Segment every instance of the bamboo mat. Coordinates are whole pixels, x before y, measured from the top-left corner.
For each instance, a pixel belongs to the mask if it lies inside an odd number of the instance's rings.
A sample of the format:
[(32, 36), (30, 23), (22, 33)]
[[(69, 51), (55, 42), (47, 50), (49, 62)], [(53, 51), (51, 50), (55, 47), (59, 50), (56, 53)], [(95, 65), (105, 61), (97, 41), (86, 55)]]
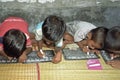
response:
[(64, 58), (61, 60), (63, 61), (58, 64), (54, 64), (50, 62), (42, 63), (37, 63), (39, 64), (34, 63), (28, 64), (23, 64), (19, 63), (15, 64), (0, 64), (0, 80), (119, 80), (120, 78), (120, 70), (114, 69), (108, 65), (106, 65), (102, 59), (100, 61), (102, 65), (103, 69), (104, 70), (88, 70), (86, 64), (86, 60), (80, 60), (68, 61), (64, 60)]
[(110, 66), (108, 64), (107, 66), (105, 62), (104, 64), (104, 62), (101, 58), (100, 63), (102, 64), (103, 70), (88, 70), (86, 64), (87, 60), (81, 60), (67, 61), (63, 59), (63, 61), (58, 64), (46, 63), (41, 63), (39, 64), (41, 68), (41, 80), (120, 80), (120, 70), (116, 69), (114, 69)]
[(35, 63), (21, 64), (23, 63), (9, 64), (0, 64), (0, 80), (120, 80), (120, 70), (116, 69), (114, 69), (110, 66), (105, 63), (101, 57), (100, 60), (101, 65), (102, 63), (103, 70), (88, 70), (86, 64), (87, 60), (64, 60), (64, 58), (62, 58), (62, 61), (60, 63), (56, 64), (50, 63), (52, 62)]
[(37, 68), (37, 64), (22, 64), (19, 63), (15, 64), (0, 64), (0, 80), (38, 80), (38, 73)]

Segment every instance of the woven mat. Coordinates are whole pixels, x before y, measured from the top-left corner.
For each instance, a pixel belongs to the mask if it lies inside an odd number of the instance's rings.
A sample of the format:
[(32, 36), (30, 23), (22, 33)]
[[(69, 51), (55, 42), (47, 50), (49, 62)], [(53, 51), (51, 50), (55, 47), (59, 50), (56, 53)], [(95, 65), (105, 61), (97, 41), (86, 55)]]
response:
[(115, 69), (114, 70), (111, 66), (107, 65), (106, 64), (101, 58), (100, 63), (102, 64), (103, 70), (88, 70), (86, 64), (87, 60), (77, 60), (67, 61), (63, 59), (62, 62), (58, 63), (60, 64), (45, 63), (41, 63), (39, 64), (41, 69), (41, 80), (119, 80), (120, 78), (120, 70)]
[(100, 58), (100, 63), (102, 64), (103, 70), (88, 70), (86, 64), (87, 60), (64, 60), (64, 58), (62, 58), (62, 61), (60, 63), (56, 64), (50, 63), (52, 62), (41, 63), (21, 64), (22, 63), (12, 64), (0, 64), (0, 80), (120, 80), (120, 70), (116, 69), (113, 69), (111, 66), (107, 65), (106, 64), (102, 58)]
[(61, 60), (63, 61), (58, 64), (54, 64), (50, 62), (35, 64), (37, 63), (27, 64), (19, 64), (21, 63), (15, 64), (0, 64), (0, 80), (119, 80), (120, 78), (120, 70), (114, 69), (108, 65), (105, 64), (103, 60), (100, 60), (101, 63), (103, 67), (103, 70), (88, 70), (86, 64), (86, 60), (77, 60), (67, 61), (63, 59)]
[(0, 80), (38, 80), (38, 69), (37, 71), (38, 67), (37, 69), (37, 64), (22, 64), (18, 63), (20, 64), (0, 64)]

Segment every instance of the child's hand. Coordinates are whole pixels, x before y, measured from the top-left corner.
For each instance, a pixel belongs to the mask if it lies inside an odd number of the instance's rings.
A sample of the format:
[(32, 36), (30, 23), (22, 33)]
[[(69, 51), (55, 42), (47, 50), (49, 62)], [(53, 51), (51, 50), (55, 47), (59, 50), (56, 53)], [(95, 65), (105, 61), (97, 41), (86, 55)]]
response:
[(52, 62), (56, 64), (57, 63), (61, 62), (62, 58), (62, 51), (58, 51), (60, 52), (57, 52), (55, 56), (53, 58)]
[(10, 61), (14, 58), (12, 57), (11, 57), (7, 56), (8, 60), (10, 60)]
[(32, 40), (32, 50), (34, 51), (38, 51), (38, 42), (36, 40), (32, 39), (31, 42)]
[(37, 44), (32, 44), (32, 51), (38, 51), (38, 47)]
[(82, 49), (83, 52), (90, 52), (90, 49), (86, 46), (85, 45)]
[(27, 55), (23, 53), (19, 58), (18, 62), (23, 62), (27, 59)]
[(100, 54), (100, 51), (95, 49), (96, 50), (91, 50), (91, 52), (98, 54)]
[(38, 57), (43, 58), (45, 57), (45, 52), (44, 54), (43, 50), (41, 50), (37, 52)]
[(112, 61), (108, 61), (107, 64), (113, 67), (113, 68), (120, 69), (120, 60), (110, 60)]

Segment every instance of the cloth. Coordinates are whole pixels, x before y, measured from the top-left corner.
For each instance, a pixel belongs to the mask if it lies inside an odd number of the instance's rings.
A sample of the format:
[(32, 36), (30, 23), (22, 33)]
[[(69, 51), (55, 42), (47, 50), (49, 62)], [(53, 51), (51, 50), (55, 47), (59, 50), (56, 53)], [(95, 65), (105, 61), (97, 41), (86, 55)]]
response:
[(0, 37), (0, 43), (2, 43), (2, 37)]
[(89, 59), (87, 62), (87, 66), (89, 70), (102, 70), (103, 69), (101, 64), (99, 60), (97, 59)]
[[(5, 19), (3, 23), (0, 24), (0, 34), (1, 40), (2, 38), (7, 31), (11, 29), (16, 29), (22, 31), (25, 35), (27, 39), (27, 41), (26, 46), (28, 46), (26, 47), (31, 46), (31, 41), (29, 35), (28, 29), (28, 25), (26, 21), (21, 18), (17, 17), (10, 17), (6, 19)], [(4, 48), (3, 47), (3, 45), (1, 42), (0, 44), (0, 49)]]
[[(33, 31), (34, 34), (35, 32), (35, 39), (37, 40), (41, 40), (42, 38), (43, 33), (42, 35), (42, 29), (43, 21), (41, 22), (37, 25)], [(59, 41), (55, 42), (55, 46), (58, 47), (62, 47), (63, 43), (63, 39), (62, 37)]]
[(86, 38), (87, 33), (91, 31), (92, 29), (96, 28), (96, 26), (88, 22), (82, 21), (74, 21), (66, 23), (67, 27), (67, 32), (69, 33), (74, 37), (74, 41), (77, 42), (81, 41)]

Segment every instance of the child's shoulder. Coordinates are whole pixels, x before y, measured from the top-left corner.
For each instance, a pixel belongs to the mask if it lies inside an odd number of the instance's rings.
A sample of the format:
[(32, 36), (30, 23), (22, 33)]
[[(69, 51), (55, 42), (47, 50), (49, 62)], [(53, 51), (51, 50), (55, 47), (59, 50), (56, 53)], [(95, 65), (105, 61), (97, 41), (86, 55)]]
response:
[(36, 25), (36, 29), (38, 29), (42, 28), (42, 26), (44, 22), (43, 21), (41, 22)]
[(65, 24), (69, 25), (73, 25), (82, 26), (89, 27), (87, 26), (96, 27), (95, 25), (91, 23), (86, 21), (75, 20), (73, 21), (68, 22)]

